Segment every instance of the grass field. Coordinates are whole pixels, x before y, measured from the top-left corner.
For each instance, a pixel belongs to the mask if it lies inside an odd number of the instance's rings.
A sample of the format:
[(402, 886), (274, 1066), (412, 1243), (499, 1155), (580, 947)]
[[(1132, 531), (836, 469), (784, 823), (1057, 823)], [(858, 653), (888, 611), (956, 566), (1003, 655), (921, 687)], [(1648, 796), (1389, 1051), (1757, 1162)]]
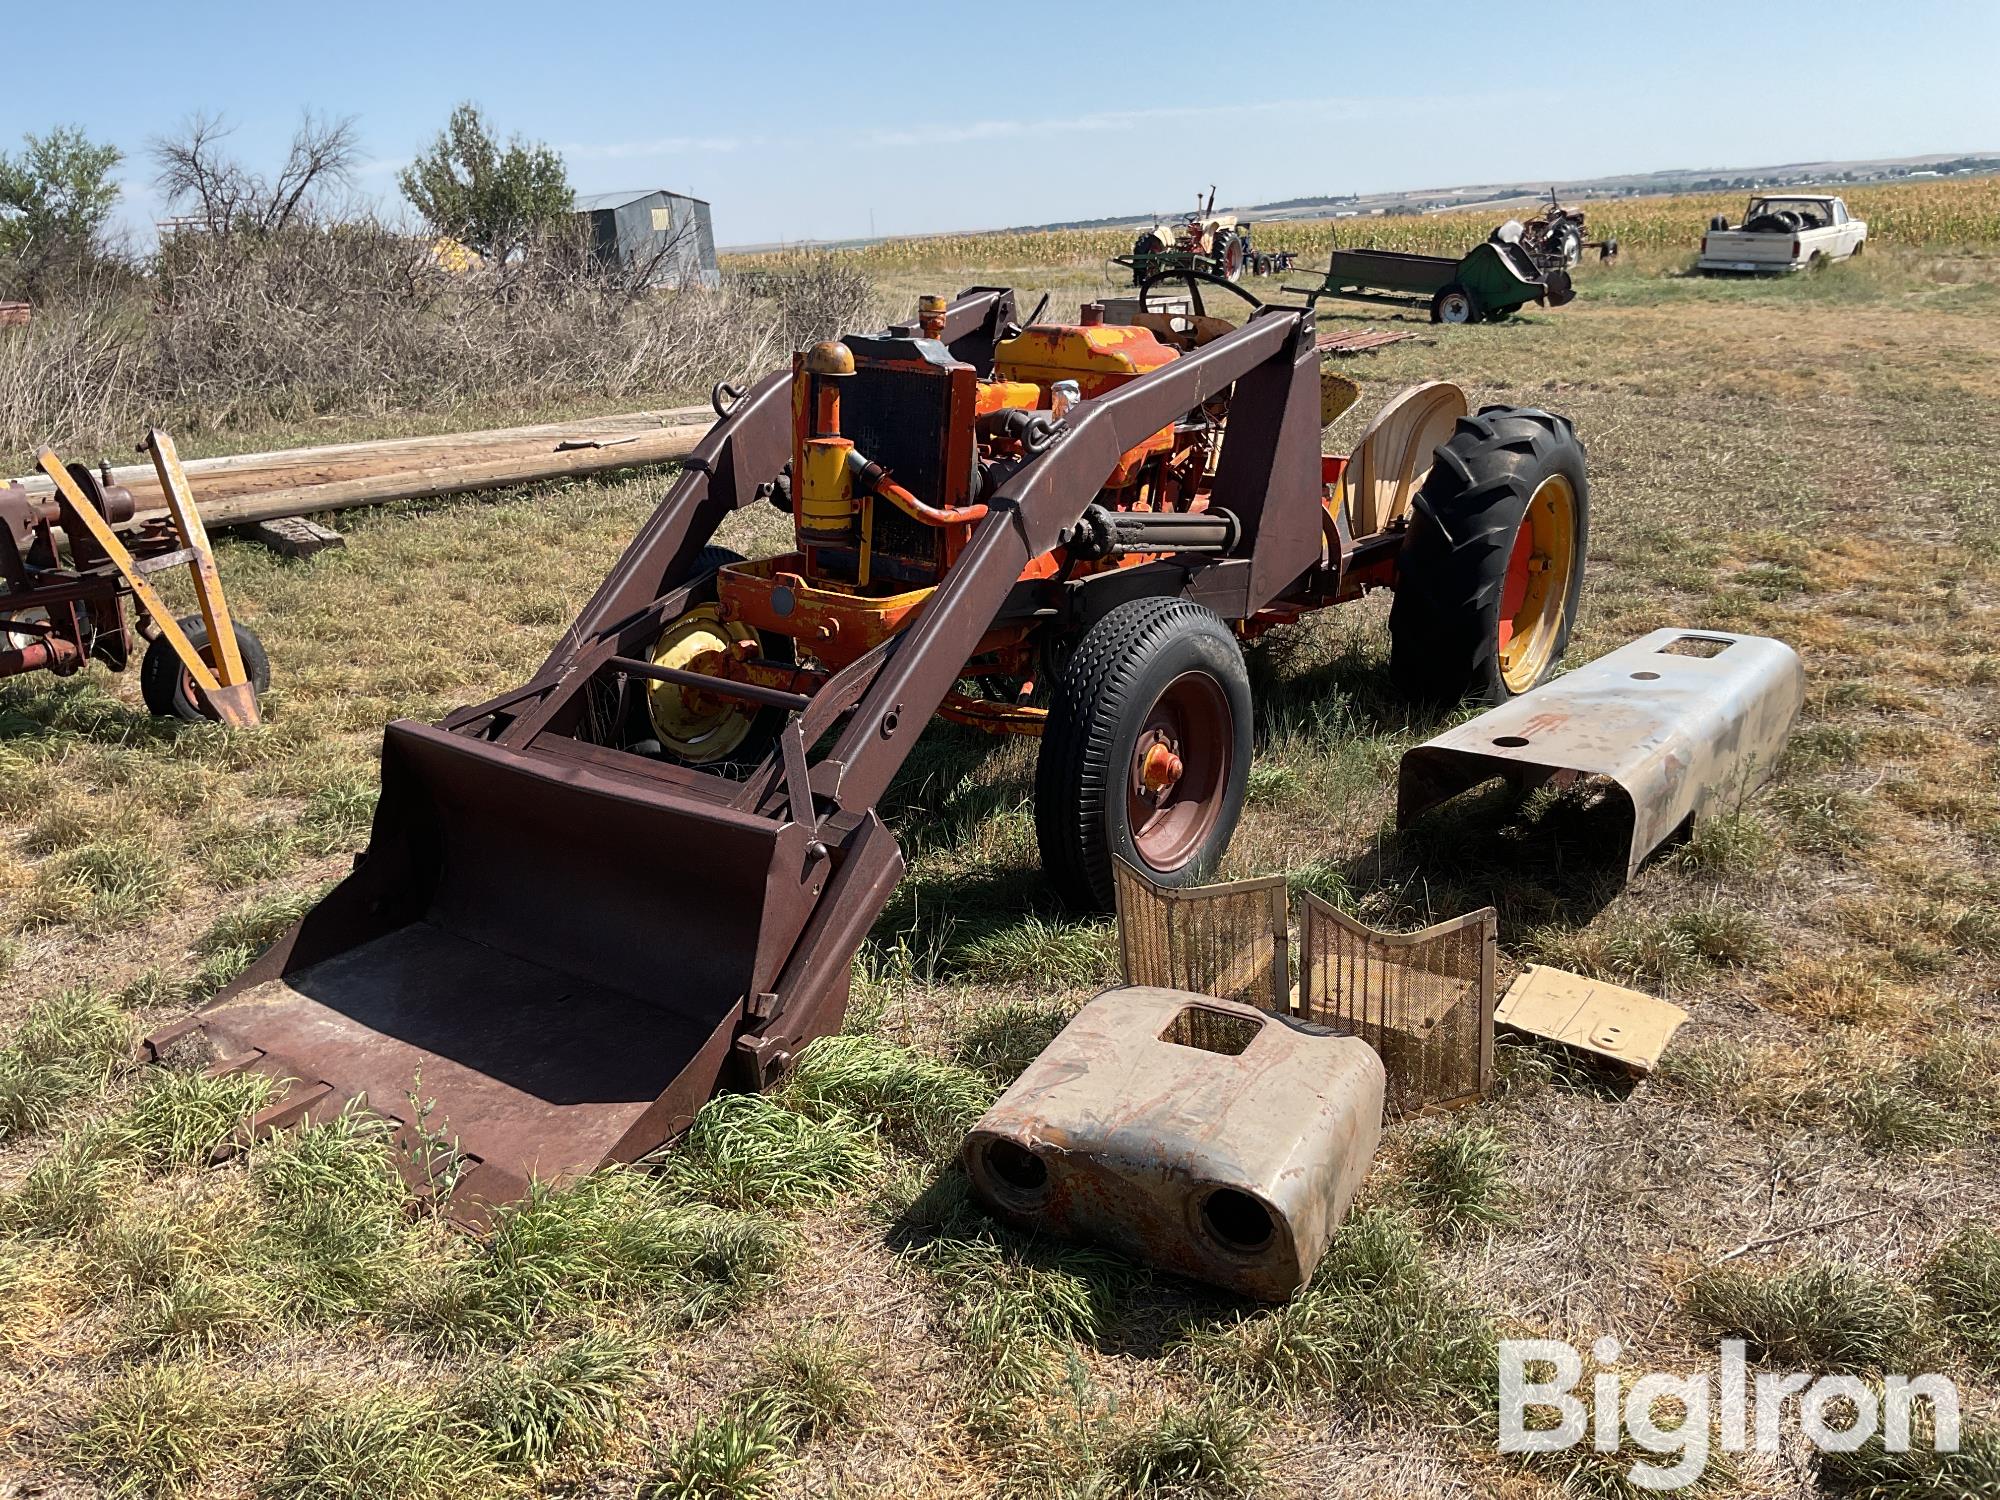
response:
[[(657, 498), (659, 477), (352, 514), (347, 548), (297, 565), (227, 542), (223, 574), (275, 661), (269, 728), (249, 734), (149, 720), (128, 677), (0, 683), (0, 982), (11, 1041), (0, 1054), (0, 1470), (23, 1494), (325, 1497), (535, 1494), (718, 1496), (1620, 1495), (1630, 1451), (1524, 1462), (1492, 1451), (1493, 1339), (1617, 1335), (1624, 1373), (1709, 1368), (1718, 1337), (1743, 1336), (1769, 1369), (1950, 1372), (1966, 1394), (1966, 1449), (1956, 1458), (1717, 1456), (1708, 1494), (2000, 1495), (2000, 705), (2000, 253), (1990, 186), (1959, 207), (1983, 232), (1888, 236), (1864, 260), (1784, 283), (1699, 282), (1665, 243), (1580, 273), (1578, 302), (1502, 325), (1433, 330), (1421, 313), (1329, 306), (1324, 326), (1408, 326), (1422, 338), (1349, 363), (1365, 399), (1328, 437), (1340, 445), (1401, 385), (1449, 375), (1480, 402), (1544, 405), (1574, 418), (1593, 470), (1591, 548), (1575, 662), (1664, 623), (1772, 633), (1800, 649), (1811, 678), (1806, 716), (1774, 785), (1620, 886), (1587, 806), (1483, 802), (1392, 832), (1396, 758), (1431, 731), (1387, 693), (1385, 604), (1372, 600), (1276, 634), (1252, 654), (1262, 716), (1252, 802), (1224, 874), (1276, 872), (1384, 926), (1494, 903), (1504, 968), (1547, 960), (1666, 993), (1693, 1014), (1655, 1079), (1619, 1089), (1532, 1048), (1503, 1048), (1502, 1087), (1476, 1111), (1392, 1128), (1355, 1213), (1308, 1292), (1279, 1310), (1245, 1306), (1099, 1253), (1000, 1232), (970, 1206), (951, 1156), (961, 1130), (1113, 970), (1109, 929), (1049, 907), (1035, 868), (1031, 746), (934, 725), (889, 800), (912, 869), (861, 957), (848, 1035), (817, 1045), (773, 1098), (720, 1100), (662, 1166), (539, 1195), (477, 1243), (407, 1210), (370, 1123), (354, 1117), (203, 1164), (257, 1097), (249, 1085), (130, 1065), (129, 1043), (234, 975), (365, 842), (381, 723), (475, 700), (525, 679)], [(893, 301), (983, 280), (1069, 303), (1112, 288), (1096, 258), (1012, 242), (939, 245), (873, 266)]]

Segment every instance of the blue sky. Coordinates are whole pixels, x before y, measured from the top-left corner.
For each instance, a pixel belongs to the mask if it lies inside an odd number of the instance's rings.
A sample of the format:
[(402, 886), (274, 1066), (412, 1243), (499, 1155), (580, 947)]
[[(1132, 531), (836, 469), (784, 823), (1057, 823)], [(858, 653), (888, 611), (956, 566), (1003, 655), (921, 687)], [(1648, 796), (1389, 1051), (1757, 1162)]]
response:
[(302, 107), (356, 117), (369, 162), (359, 187), (395, 211), (394, 169), (433, 135), (458, 100), (476, 100), (498, 127), (559, 146), (580, 192), (663, 185), (711, 199), (722, 243), (986, 227), (1182, 207), (1210, 180), (1229, 202), (1491, 180), (2000, 148), (2000, 0), (1675, 0), (1312, 4), (1302, 0), (984, 5), (946, 3), (536, 4), (148, 4), (95, 0), (87, 6), (10, 6), (8, 51), (19, 63), (0, 87), (0, 143), (65, 122), (127, 151), (125, 220), (137, 230), (157, 216), (145, 143), (199, 109), (236, 125), (233, 147), (254, 166), (274, 166)]

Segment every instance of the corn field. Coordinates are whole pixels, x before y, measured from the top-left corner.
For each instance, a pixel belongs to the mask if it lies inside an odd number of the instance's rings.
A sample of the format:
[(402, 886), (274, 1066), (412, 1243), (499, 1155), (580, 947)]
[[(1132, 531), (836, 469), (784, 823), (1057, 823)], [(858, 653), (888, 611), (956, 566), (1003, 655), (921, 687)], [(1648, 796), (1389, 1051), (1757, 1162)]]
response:
[[(1130, 251), (1134, 231), (1130, 227), (1004, 232), (898, 238), (839, 253), (878, 274), (949, 268), (1039, 267), (1094, 264)], [(1872, 242), (1936, 248), (2000, 247), (2000, 177), (1984, 177), (1855, 187), (1841, 192), (1853, 213), (1869, 222)], [(1426, 215), (1340, 220), (1258, 222), (1253, 229), (1258, 249), (1295, 251), (1308, 260), (1323, 259), (1334, 244), (1458, 256), (1486, 235), (1502, 215), (1490, 207)], [(1584, 201), (1592, 237), (1614, 236), (1628, 249), (1694, 251), (1710, 217), (1719, 212), (1738, 222), (1750, 193), (1734, 191), (1708, 194)], [(786, 264), (793, 251), (724, 257), (731, 270), (775, 268)]]

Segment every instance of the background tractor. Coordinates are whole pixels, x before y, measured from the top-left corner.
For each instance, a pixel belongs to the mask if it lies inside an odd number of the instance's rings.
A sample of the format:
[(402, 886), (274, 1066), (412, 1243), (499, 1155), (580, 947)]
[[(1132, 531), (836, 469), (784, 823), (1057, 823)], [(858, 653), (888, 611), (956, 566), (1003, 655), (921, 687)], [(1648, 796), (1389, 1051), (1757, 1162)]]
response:
[[(1529, 690), (1555, 670), (1575, 618), (1589, 523), (1584, 451), (1565, 418), (1535, 409), (1468, 410), (1457, 387), (1431, 381), (1389, 402), (1346, 456), (1321, 453), (1321, 432), (1359, 393), (1322, 365), (1309, 313), (1265, 306), (1241, 325), (1161, 314), (1119, 327), (1087, 305), (1074, 323), (1020, 321), (1011, 291), (983, 288), (924, 302), (915, 321), (806, 349), (731, 404), (533, 681), (436, 724), (389, 725), (374, 833), (358, 868), (206, 1009), (152, 1041), (161, 1055), (203, 1038), (215, 1058), (296, 1081), (270, 1117), (296, 1119), (364, 1095), (379, 1108), (420, 1089), (437, 1100), (425, 1139), (453, 1136), (471, 1167), (456, 1177), (463, 1213), (670, 1140), (719, 1086), (765, 1087), (807, 1041), (839, 1027), (853, 958), (903, 873), (903, 856), (877, 805), (931, 717), (1039, 739), (1036, 833), (1052, 887), (1077, 907), (1109, 906), (1115, 855), (1165, 887), (1199, 880), (1221, 860), (1242, 808), (1254, 741), (1244, 643), (1313, 611), (1392, 585), (1391, 670), (1399, 688), (1424, 702), (1495, 701)], [(732, 512), (768, 504), (791, 518), (791, 546), (746, 560), (711, 542)]]
[(1215, 185), (1210, 186), (1205, 202), (1197, 194), (1197, 208), (1179, 222), (1160, 221), (1139, 231), (1130, 257), (1118, 261), (1130, 267), (1134, 286), (1165, 273), (1193, 269), (1233, 282), (1242, 275), (1251, 252), (1249, 227), (1239, 224), (1236, 215), (1214, 213)]

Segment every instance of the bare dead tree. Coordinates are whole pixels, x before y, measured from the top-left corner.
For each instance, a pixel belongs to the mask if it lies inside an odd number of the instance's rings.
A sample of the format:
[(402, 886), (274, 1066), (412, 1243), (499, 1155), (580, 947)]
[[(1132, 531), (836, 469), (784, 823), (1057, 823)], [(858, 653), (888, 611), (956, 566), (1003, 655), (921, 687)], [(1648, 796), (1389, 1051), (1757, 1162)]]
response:
[(266, 229), (283, 228), (312, 200), (312, 196), (330, 188), (351, 186), (358, 147), (355, 116), (316, 116), (306, 110), (291, 141), (286, 162), (271, 185), (262, 222)]
[(358, 149), (354, 117), (317, 116), (306, 110), (293, 135), (284, 164), (273, 179), (250, 170), (224, 147), (234, 128), (220, 117), (197, 113), (175, 135), (155, 138), (150, 144), (158, 186), (172, 208), (187, 211), (212, 232), (225, 233), (241, 228), (268, 232), (284, 228), (312, 208), (319, 193), (351, 183)]

